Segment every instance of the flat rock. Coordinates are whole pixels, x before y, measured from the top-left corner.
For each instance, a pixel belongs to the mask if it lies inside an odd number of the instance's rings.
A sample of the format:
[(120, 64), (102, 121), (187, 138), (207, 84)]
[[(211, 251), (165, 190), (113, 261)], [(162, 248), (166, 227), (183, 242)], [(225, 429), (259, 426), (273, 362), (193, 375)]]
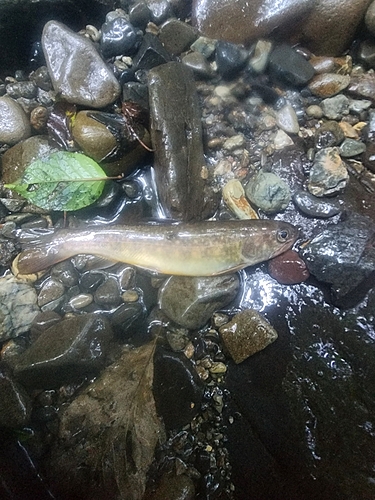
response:
[(113, 103), (120, 96), (120, 86), (114, 75), (102, 59), (91, 41), (84, 37), (75, 33), (60, 22), (50, 21), (45, 24), (42, 36), (42, 44), (48, 69), (55, 91), (59, 92), (66, 101), (88, 107), (101, 108)]

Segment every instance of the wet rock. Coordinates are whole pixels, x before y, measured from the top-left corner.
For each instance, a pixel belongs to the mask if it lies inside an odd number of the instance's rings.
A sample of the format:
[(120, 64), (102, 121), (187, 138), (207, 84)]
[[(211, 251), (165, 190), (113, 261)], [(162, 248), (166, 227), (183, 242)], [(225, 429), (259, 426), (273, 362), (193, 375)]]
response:
[(238, 179), (232, 179), (223, 186), (222, 190), (222, 194), (223, 200), (228, 207), (235, 216), (240, 219), (258, 219), (258, 216), (256, 212), (251, 206), (247, 200), (245, 196), (245, 192), (243, 187), (241, 183)]
[(129, 20), (132, 25), (141, 29), (145, 29), (148, 23), (151, 19), (151, 12), (146, 2), (140, 1), (131, 6), (129, 9)]
[(231, 357), (237, 364), (242, 362), (249, 357), (262, 350), (277, 339), (277, 333), (267, 320), (262, 317), (258, 312), (252, 309), (247, 309), (235, 315), (229, 323), (220, 327), (219, 332), (225, 346)]
[(262, 0), (251, 2), (243, 0), (231, 1), (233, 0), (195, 0), (193, 3), (193, 22), (198, 28), (201, 33), (208, 37), (225, 40), (234, 43), (245, 44), (249, 44), (252, 40), (263, 37), (271, 33), (276, 28), (289, 26), (294, 24), (298, 19), (309, 11), (312, 6), (310, 2), (306, 0), (299, 1), (293, 0), (289, 0), (285, 1), (271, 9), (267, 3)]
[(271, 52), (272, 46), (272, 42), (263, 39), (257, 41), (255, 45), (254, 50), (248, 62), (248, 67), (256, 73), (262, 73), (265, 69), (269, 61), (269, 57)]
[(305, 281), (309, 278), (310, 274), (305, 263), (294, 250), (288, 250), (282, 254), (268, 261), (268, 271), (271, 276), (281, 284), (290, 285), (297, 284)]
[(14, 241), (10, 240), (9, 239), (0, 237), (0, 266), (9, 266), (14, 258), (15, 258), (19, 250), (16, 245)]
[(23, 97), (27, 99), (33, 99), (37, 94), (37, 89), (32, 81), (24, 81), (20, 82), (17, 82), (6, 85), (6, 92), (8, 96), (14, 99), (19, 99), (17, 98)]
[(312, 117), (310, 118), (321, 119), (323, 116), (323, 112), (320, 106), (316, 105), (311, 105), (306, 108), (306, 112), (307, 116)]
[(245, 139), (243, 135), (241, 134), (237, 134), (225, 140), (222, 146), (224, 150), (229, 151), (233, 151), (239, 148), (243, 148), (245, 145)]
[(306, 172), (310, 167), (310, 163), (302, 150), (295, 146), (286, 147), (282, 150), (275, 153), (273, 157), (272, 172), (280, 177), (285, 182), (288, 184), (290, 192), (293, 193), (302, 188), (306, 180)]
[(349, 179), (349, 175), (346, 167), (339, 154), (339, 149), (335, 147), (333, 148), (325, 148), (317, 152), (313, 165), (310, 171), (308, 184), (307, 187), (311, 194), (319, 197), (336, 194), (345, 188)]
[(105, 365), (108, 348), (113, 336), (112, 331), (107, 319), (95, 314), (88, 314), (63, 320), (44, 331), (30, 347), (16, 360), (15, 371), (16, 376), (24, 385), (41, 387), (46, 389), (70, 382), (87, 374), (94, 374)]
[(316, 96), (323, 98), (331, 97), (339, 93), (343, 90), (349, 85), (350, 81), (350, 75), (342, 75), (334, 73), (325, 73), (316, 75), (309, 83), (308, 87), (312, 93)]
[(29, 137), (31, 133), (30, 124), (28, 118), (20, 105), (11, 98), (5, 96), (0, 98), (0, 142), (7, 144), (12, 145)]
[(158, 485), (156, 490), (152, 497), (152, 500), (164, 500), (168, 498), (168, 500), (194, 500), (195, 496), (195, 490), (194, 483), (191, 478), (184, 474), (175, 475), (173, 474), (165, 474)]
[(104, 306), (113, 307), (119, 305), (121, 301), (120, 290), (118, 282), (114, 277), (108, 277), (103, 283), (99, 285), (94, 294), (94, 299), (96, 303)]
[(0, 340), (2, 341), (16, 337), (28, 331), (34, 319), (40, 310), (37, 304), (37, 296), (34, 288), (21, 280), (16, 279), (13, 275), (8, 275), (0, 278)]
[(273, 173), (260, 171), (249, 181), (245, 188), (246, 194), (251, 203), (259, 208), (267, 214), (276, 213), (286, 208), (291, 199), (290, 191), (288, 185), (279, 177)]
[(46, 312), (41, 312), (36, 315), (31, 325), (30, 330), (30, 338), (33, 343), (37, 337), (39, 337), (41, 333), (60, 321), (62, 319), (60, 315), (54, 311), (44, 311)]
[(156, 352), (154, 359), (154, 377), (153, 390), (157, 411), (162, 418), (165, 426), (167, 430), (178, 429), (191, 422), (199, 410), (203, 394), (203, 387), (195, 369), (194, 364), (181, 353), (170, 352), (160, 347)]
[(35, 130), (40, 133), (44, 132), (46, 128), (46, 126), (48, 119), (48, 111), (46, 107), (42, 106), (38, 106), (32, 110), (30, 116), (30, 123), (34, 130)]
[(276, 112), (276, 120), (277, 124), (281, 129), (287, 133), (296, 134), (298, 133), (299, 129), (298, 119), (296, 113), (294, 109), (290, 104), (286, 104), (286, 105)]
[(151, 12), (151, 21), (158, 25), (165, 21), (171, 14), (171, 3), (167, 0), (145, 0)]
[(359, 115), (368, 110), (371, 106), (371, 101), (369, 100), (361, 99), (363, 100), (355, 99), (350, 99), (349, 106), (349, 111), (353, 113)]
[(105, 58), (113, 57), (119, 55), (131, 55), (135, 53), (142, 41), (142, 32), (138, 29), (134, 28), (126, 18), (121, 16), (119, 16), (108, 20), (102, 25), (101, 29), (102, 35), (100, 41), (100, 48), (102, 53)]
[(197, 31), (189, 25), (175, 18), (171, 18), (164, 23), (160, 28), (159, 39), (170, 54), (174, 55), (178, 55), (187, 50), (197, 37)]
[(74, 266), (70, 260), (68, 260), (59, 263), (52, 267), (51, 276), (55, 278), (67, 287), (72, 287), (78, 284), (78, 274)]
[(349, 109), (350, 101), (346, 96), (342, 95), (338, 95), (331, 98), (324, 99), (321, 103), (321, 107), (325, 116), (331, 120), (336, 120), (340, 119), (345, 115), (349, 114)]
[(274, 138), (274, 146), (276, 151), (284, 149), (286, 147), (294, 145), (294, 143), (291, 137), (282, 130), (278, 130)]
[(347, 89), (350, 93), (358, 97), (368, 99), (374, 101), (375, 91), (375, 74), (371, 73), (367, 73), (357, 76), (351, 76), (350, 83)]
[(64, 295), (65, 291), (64, 285), (60, 282), (52, 278), (46, 280), (43, 284), (38, 296), (38, 306), (41, 307), (47, 304), (60, 298)]
[(36, 86), (45, 91), (48, 92), (53, 89), (52, 88), (52, 83), (46, 66), (41, 66), (38, 68), (30, 74), (30, 79)]
[(94, 300), (93, 295), (89, 294), (79, 294), (70, 299), (68, 305), (74, 309), (82, 309), (90, 305), (93, 301)]
[(314, 76), (314, 70), (310, 63), (300, 54), (287, 44), (277, 44), (271, 53), (269, 60), (269, 69), (276, 78), (280, 79), (289, 84), (297, 86), (305, 85)]
[(366, 151), (366, 146), (363, 142), (354, 140), (355, 139), (353, 139), (348, 138), (344, 140), (339, 149), (340, 153), (341, 156), (346, 157), (352, 157), (361, 154)]
[(306, 191), (300, 191), (296, 192), (293, 196), (293, 201), (299, 210), (310, 217), (327, 218), (331, 217), (340, 213), (341, 209), (339, 202), (333, 199), (327, 198), (318, 198)]
[(182, 327), (190, 329), (196, 329), (204, 326), (214, 312), (221, 309), (230, 303), (235, 297), (239, 288), (239, 280), (237, 275), (227, 275), (223, 276), (204, 278), (195, 278), (175, 276), (170, 277), (161, 288), (159, 292), (159, 304), (161, 309), (169, 318)]
[(182, 63), (184, 64), (193, 71), (195, 75), (196, 75), (200, 78), (208, 78), (213, 76), (213, 71), (210, 65), (207, 60), (203, 55), (198, 52), (193, 52), (189, 53), (182, 58)]
[(137, 53), (133, 59), (133, 67), (139, 69), (148, 70), (171, 61), (172, 58), (168, 51), (166, 50), (158, 38), (150, 33), (146, 33), (143, 38), (143, 41)]
[(82, 275), (80, 279), (80, 286), (83, 290), (84, 291), (88, 292), (92, 292), (96, 290), (101, 283), (105, 280), (105, 274), (102, 272), (88, 271), (83, 274)]
[(203, 154), (202, 131), (199, 103), (192, 74), (189, 69), (180, 63), (172, 62), (149, 71), (149, 85), (151, 124), (151, 135), (153, 147), (155, 151), (155, 178), (162, 206), (168, 216), (176, 219), (191, 220), (198, 220), (205, 217), (204, 208), (204, 180), (201, 175), (202, 167), (205, 163)]
[(315, 136), (315, 145), (317, 149), (336, 146), (342, 143), (345, 137), (342, 129), (339, 124), (335, 121), (328, 121), (323, 123), (320, 127), (316, 129)]
[(5, 367), (0, 367), (0, 426), (7, 428), (21, 428), (27, 424), (31, 413), (31, 401), (26, 391), (13, 378), (9, 370), (5, 369)]
[(328, 227), (313, 239), (302, 251), (302, 255), (311, 273), (319, 280), (331, 284), (335, 299), (340, 299), (353, 290), (375, 270), (375, 252), (373, 243), (375, 235), (375, 224), (368, 218), (353, 213), (348, 219)]
[(120, 327), (122, 336), (128, 337), (134, 332), (130, 331), (126, 331), (145, 313), (143, 307), (141, 303), (137, 302), (138, 303), (122, 304), (113, 312), (111, 318), (112, 324), (116, 327)]
[(368, 40), (366, 40), (362, 42), (361, 43), (359, 48), (358, 57), (363, 63), (365, 63), (366, 68), (367, 67), (375, 69), (375, 44)]
[(61, 23), (54, 21), (50, 21), (45, 24), (42, 36), (42, 43), (48, 69), (55, 91), (59, 92), (66, 101), (84, 106), (99, 108), (104, 107), (114, 102), (120, 96), (120, 86), (114, 75), (106, 65), (99, 55), (91, 41), (84, 37), (75, 33)]
[(238, 73), (245, 65), (246, 61), (248, 57), (248, 52), (242, 47), (238, 45), (232, 43), (219, 40), (216, 45), (215, 61), (216, 61), (218, 73), (226, 79), (234, 78)]
[(197, 40), (191, 45), (190, 49), (201, 54), (207, 59), (214, 53), (216, 46), (217, 41), (213, 39), (202, 36), (201, 36), (197, 38)]

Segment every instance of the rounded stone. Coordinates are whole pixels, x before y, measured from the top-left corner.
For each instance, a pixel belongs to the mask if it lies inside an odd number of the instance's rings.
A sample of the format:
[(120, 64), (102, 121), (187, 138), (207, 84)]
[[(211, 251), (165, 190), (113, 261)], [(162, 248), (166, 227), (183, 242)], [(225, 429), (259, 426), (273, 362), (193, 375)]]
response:
[(220, 40), (217, 42), (216, 47), (215, 61), (216, 61), (218, 73), (227, 79), (235, 77), (238, 73), (244, 66), (248, 57), (248, 52), (242, 47), (238, 45)]
[(310, 274), (305, 263), (298, 254), (298, 253), (293, 250), (288, 250), (288, 251), (272, 259), (268, 263), (268, 271), (271, 277), (272, 277), (280, 283), (287, 285), (297, 284), (305, 281), (309, 278)]
[(276, 45), (272, 51), (269, 60), (269, 69), (274, 77), (292, 85), (299, 86), (306, 85), (313, 76), (314, 74), (314, 70), (311, 64), (299, 53), (290, 46), (284, 43)]
[(245, 190), (246, 194), (250, 202), (268, 214), (276, 213), (286, 208), (291, 199), (290, 191), (288, 185), (279, 177), (273, 173), (260, 171), (247, 183)]
[(30, 123), (25, 113), (20, 105), (12, 99), (6, 96), (0, 97), (0, 143), (12, 145), (29, 137), (31, 133)]
[(286, 104), (286, 105), (276, 112), (276, 120), (277, 124), (284, 132), (293, 134), (297, 134), (299, 130), (298, 118), (294, 109), (290, 104)]
[(341, 209), (339, 202), (333, 199), (326, 198), (324, 199), (315, 197), (310, 193), (306, 191), (297, 191), (293, 196), (293, 201), (299, 210), (310, 217), (327, 218), (331, 217), (340, 213)]
[(365, 23), (367, 28), (372, 35), (375, 35), (375, 1), (372, 1), (367, 10), (365, 16)]
[(349, 106), (350, 102), (348, 98), (344, 95), (340, 94), (340, 95), (325, 99), (321, 103), (321, 107), (325, 116), (331, 120), (338, 120), (349, 113)]
[(341, 156), (350, 158), (351, 157), (361, 154), (366, 151), (366, 146), (363, 142), (348, 138), (344, 140), (339, 149), (340, 153)]
[(342, 75), (334, 73), (325, 73), (316, 75), (310, 82), (308, 86), (309, 90), (316, 96), (323, 98), (331, 97), (339, 93), (343, 90), (349, 85), (350, 81), (350, 75)]
[(133, 27), (126, 18), (120, 16), (105, 22), (102, 26), (102, 35), (100, 43), (100, 47), (104, 57), (108, 58), (120, 55), (130, 55), (134, 54), (140, 45), (142, 40), (142, 32), (138, 29)]

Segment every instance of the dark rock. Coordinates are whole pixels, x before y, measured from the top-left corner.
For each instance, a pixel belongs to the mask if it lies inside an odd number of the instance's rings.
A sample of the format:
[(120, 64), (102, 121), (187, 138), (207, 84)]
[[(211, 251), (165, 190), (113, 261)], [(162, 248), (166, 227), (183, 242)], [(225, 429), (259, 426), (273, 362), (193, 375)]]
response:
[(99, 271), (98, 272), (92, 271), (88, 271), (83, 274), (82, 275), (80, 279), (80, 285), (83, 290), (87, 292), (92, 292), (96, 290), (100, 284), (102, 284), (105, 278), (105, 274)]
[(274, 76), (275, 77), (289, 84), (300, 86), (306, 85), (308, 81), (314, 76), (314, 70), (312, 66), (304, 57), (291, 47), (285, 44), (278, 44), (272, 51), (269, 60), (269, 69)]
[(162, 418), (165, 426), (167, 430), (178, 429), (189, 423), (199, 411), (203, 393), (203, 387), (192, 362), (186, 358), (183, 354), (169, 352), (162, 348), (158, 348), (154, 358), (154, 375), (153, 390), (157, 411)]
[(16, 245), (14, 241), (10, 240), (9, 239), (0, 237), (0, 266), (9, 266), (17, 254), (19, 250)]
[(338, 214), (342, 210), (339, 202), (333, 199), (327, 198), (318, 198), (306, 191), (301, 191), (296, 192), (293, 196), (293, 201), (299, 210), (305, 214), (311, 217), (328, 218)]
[(375, 75), (372, 73), (367, 73), (357, 76), (352, 76), (350, 79), (350, 83), (347, 89), (350, 93), (358, 97), (368, 99), (374, 101), (375, 91)]
[(20, 105), (9, 97), (5, 96), (0, 98), (0, 142), (11, 145), (28, 138), (31, 133), (30, 123), (25, 113)]
[(74, 266), (70, 260), (68, 260), (59, 263), (52, 267), (51, 276), (54, 277), (64, 285), (68, 287), (72, 287), (78, 283), (78, 274)]
[(15, 371), (16, 377), (25, 385), (46, 388), (56, 387), (64, 383), (70, 382), (85, 375), (97, 373), (105, 364), (109, 346), (113, 336), (109, 321), (98, 315), (89, 314), (63, 320), (44, 331), (32, 345), (16, 359)]
[(216, 61), (218, 73), (227, 79), (234, 78), (238, 73), (244, 67), (249, 54), (244, 48), (238, 45), (232, 43), (219, 40), (216, 45), (215, 61)]
[(159, 302), (161, 310), (172, 320), (182, 327), (192, 329), (197, 329), (205, 325), (215, 311), (219, 310), (232, 302), (237, 294), (239, 287), (239, 280), (237, 275), (227, 275), (223, 276), (204, 278), (197, 278), (174, 276), (170, 277), (162, 287), (159, 293)]
[(14, 99), (19, 99), (17, 98), (23, 97), (27, 99), (31, 99), (37, 96), (37, 89), (35, 85), (32, 81), (24, 81), (20, 82), (13, 83), (6, 85), (6, 91), (9, 96)]
[(193, 51), (189, 53), (182, 58), (182, 63), (184, 64), (193, 71), (195, 75), (199, 78), (208, 78), (213, 76), (213, 71), (210, 65), (205, 57), (201, 53)]
[(205, 163), (203, 154), (202, 129), (199, 103), (194, 81), (191, 71), (181, 63), (171, 62), (152, 70), (149, 74), (149, 85), (151, 124), (151, 135), (153, 147), (155, 151), (155, 179), (162, 206), (167, 216), (177, 219), (190, 220), (198, 220), (205, 217), (204, 208), (204, 180), (201, 175), (202, 167)]
[(320, 149), (328, 147), (338, 146), (344, 140), (345, 136), (343, 131), (339, 124), (335, 121), (326, 121), (320, 125), (320, 127), (316, 129), (315, 134), (315, 145), (317, 149)]
[(276, 331), (267, 320), (260, 315), (256, 310), (250, 309), (246, 309), (235, 315), (230, 322), (220, 327), (219, 332), (226, 349), (235, 363), (241, 363), (249, 357), (262, 350), (277, 339), (278, 336)]
[[(43, 29), (42, 42), (48, 69), (55, 91), (59, 92), (66, 101), (88, 107), (101, 108), (113, 103), (119, 97), (120, 89), (118, 81), (102, 59), (91, 41), (84, 37), (75, 33), (61, 23), (54, 21), (49, 21)], [(100, 74), (100, 79), (96, 76)]]
[(121, 304), (113, 313), (111, 317), (112, 324), (116, 327), (120, 327), (122, 337), (127, 337), (131, 335), (133, 331), (126, 332), (137, 320), (143, 316), (144, 312), (143, 307), (141, 303), (130, 303), (128, 304)]
[(94, 299), (97, 304), (110, 307), (114, 307), (120, 304), (121, 300), (120, 291), (119, 285), (117, 279), (113, 277), (108, 277), (104, 282), (99, 285), (94, 294)]
[(129, 20), (132, 25), (140, 28), (141, 29), (145, 29), (148, 23), (151, 19), (151, 12), (146, 2), (144, 1), (139, 1), (130, 7), (129, 12)]
[(302, 251), (302, 255), (311, 273), (319, 280), (331, 284), (335, 299), (340, 299), (351, 292), (375, 270), (375, 225), (369, 218), (354, 214), (346, 220), (335, 225), (329, 226), (311, 241)]
[(175, 474), (164, 474), (153, 495), (151, 500), (193, 500), (195, 497), (195, 489), (193, 480), (185, 474), (173, 475)]
[(170, 54), (174, 55), (178, 55), (188, 49), (192, 43), (196, 40), (198, 35), (196, 30), (189, 25), (177, 19), (172, 18), (163, 23), (160, 29), (159, 39)]
[(31, 325), (30, 330), (30, 337), (32, 342), (36, 340), (41, 333), (60, 321), (62, 319), (60, 315), (54, 311), (48, 311), (37, 314), (35, 317)]
[(60, 281), (50, 278), (45, 281), (38, 295), (38, 302), (39, 308), (47, 304), (60, 298), (64, 295), (65, 289), (64, 285)]
[(375, 45), (372, 41), (368, 40), (364, 40), (360, 45), (358, 56), (361, 61), (368, 67), (374, 69), (375, 67)]
[(141, 69), (148, 70), (168, 62), (172, 59), (171, 55), (167, 51), (157, 37), (149, 33), (145, 33), (142, 43), (133, 60), (133, 65), (137, 70)]
[(147, 85), (137, 82), (130, 82), (123, 85), (123, 101), (131, 101), (137, 104), (139, 104), (142, 109), (148, 110), (149, 106), (148, 88)]
[(143, 33), (138, 29), (134, 28), (126, 18), (119, 16), (104, 23), (101, 28), (102, 34), (100, 42), (100, 47), (104, 57), (107, 58), (113, 57), (119, 55), (131, 55), (135, 53), (141, 44)]
[(47, 92), (51, 90), (52, 90), (52, 83), (46, 66), (39, 66), (35, 71), (30, 74), (30, 80), (38, 87), (43, 90)]
[(297, 190), (302, 188), (306, 180), (306, 173), (311, 166), (306, 156), (302, 150), (293, 146), (289, 146), (273, 155), (272, 172), (280, 177), (285, 182), (288, 184), (291, 193), (293, 193)]
[(14, 380), (9, 370), (4, 367), (0, 367), (0, 426), (2, 427), (21, 428), (27, 424), (31, 413), (31, 401), (25, 390)]
[(305, 263), (294, 250), (288, 250), (282, 254), (268, 261), (268, 271), (271, 277), (272, 277), (282, 284), (288, 285), (297, 284), (306, 281), (309, 277), (310, 274)]

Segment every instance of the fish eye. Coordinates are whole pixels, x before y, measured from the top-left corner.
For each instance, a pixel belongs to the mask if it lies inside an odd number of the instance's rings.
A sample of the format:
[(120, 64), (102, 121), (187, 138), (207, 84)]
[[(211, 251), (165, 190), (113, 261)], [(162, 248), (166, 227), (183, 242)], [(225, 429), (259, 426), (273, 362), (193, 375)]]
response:
[(277, 240), (281, 243), (283, 243), (287, 241), (289, 236), (289, 232), (285, 229), (282, 229), (277, 231), (276, 236)]

